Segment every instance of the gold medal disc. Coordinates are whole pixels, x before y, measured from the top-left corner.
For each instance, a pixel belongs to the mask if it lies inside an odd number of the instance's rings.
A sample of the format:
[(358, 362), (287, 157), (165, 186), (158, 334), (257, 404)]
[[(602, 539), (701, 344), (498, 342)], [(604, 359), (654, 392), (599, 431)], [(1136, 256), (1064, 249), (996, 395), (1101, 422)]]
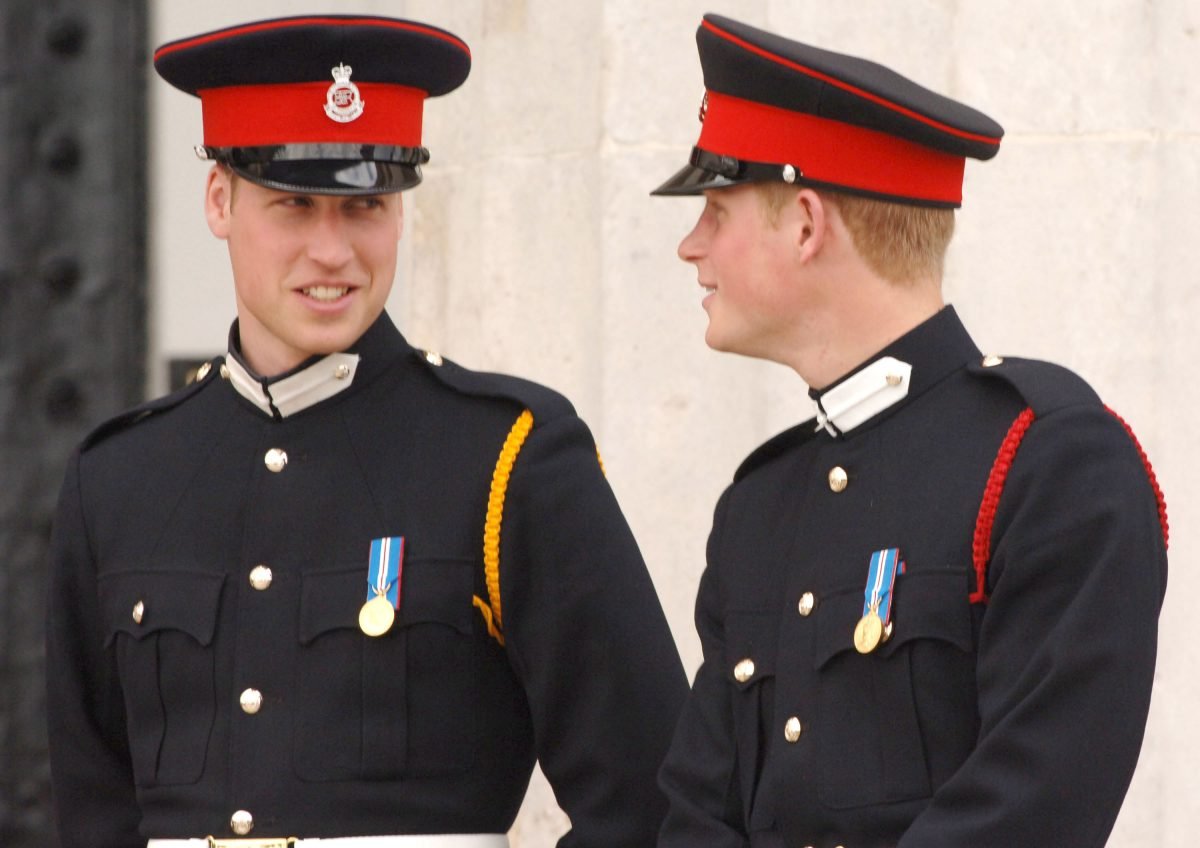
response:
[(360, 610), (359, 617), (359, 627), (364, 634), (373, 637), (377, 637), (386, 633), (392, 626), (395, 616), (395, 609), (385, 596), (378, 595), (363, 604)]
[(868, 654), (875, 650), (880, 643), (883, 632), (883, 623), (879, 616), (872, 612), (862, 617), (855, 628), (854, 635), (854, 642), (856, 650), (862, 654)]

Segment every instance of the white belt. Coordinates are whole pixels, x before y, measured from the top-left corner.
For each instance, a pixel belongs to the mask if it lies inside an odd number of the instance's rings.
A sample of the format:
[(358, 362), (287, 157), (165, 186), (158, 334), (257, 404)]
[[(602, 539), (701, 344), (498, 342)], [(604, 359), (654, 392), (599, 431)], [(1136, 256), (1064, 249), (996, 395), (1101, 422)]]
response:
[(146, 848), (508, 848), (509, 844), (506, 834), (439, 834), (435, 835), (401, 835), (290, 839), (286, 838), (176, 839), (150, 839)]

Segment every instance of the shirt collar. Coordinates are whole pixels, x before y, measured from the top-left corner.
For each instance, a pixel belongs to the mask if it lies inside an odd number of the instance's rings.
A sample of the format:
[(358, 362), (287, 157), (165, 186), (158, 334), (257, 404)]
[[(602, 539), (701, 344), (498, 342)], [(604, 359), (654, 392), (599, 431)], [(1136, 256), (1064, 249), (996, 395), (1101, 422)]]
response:
[[(387, 353), (394, 348), (407, 346), (385, 312), (348, 351), (311, 357), (290, 371), (271, 377), (261, 377), (242, 358), (237, 320), (231, 327), (225, 365), (229, 380), (235, 391), (261, 411), (276, 419), (282, 419), (303, 411), (350, 388), (365, 369), (372, 373), (383, 365)], [(371, 368), (364, 369), (364, 363), (370, 363)]]
[(947, 306), (822, 391), (810, 390), (809, 394), (816, 407), (816, 430), (824, 429), (835, 437), (843, 435), (868, 422), (907, 398), (919, 395), (980, 354), (952, 306)]

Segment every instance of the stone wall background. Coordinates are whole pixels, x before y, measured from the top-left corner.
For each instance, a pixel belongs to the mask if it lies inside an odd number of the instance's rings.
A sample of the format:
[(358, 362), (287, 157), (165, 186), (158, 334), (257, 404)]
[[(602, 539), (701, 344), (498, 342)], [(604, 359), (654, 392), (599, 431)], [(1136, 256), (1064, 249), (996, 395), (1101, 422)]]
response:
[[(1008, 130), (999, 156), (991, 163), (970, 162), (946, 291), (985, 350), (1056, 360), (1082, 373), (1135, 428), (1156, 466), (1172, 517), (1171, 573), (1153, 707), (1141, 764), (1110, 844), (1129, 848), (1190, 846), (1200, 803), (1194, 771), (1200, 748), (1193, 726), (1198, 648), (1191, 599), (1200, 594), (1196, 560), (1199, 467), (1190, 431), (1198, 411), (1193, 340), (1199, 302), (1194, 248), (1200, 237), (1200, 0), (1012, 0), (855, 0), (836, 4), (811, 0), (595, 0), (419, 0), (343, 3), (326, 0), (321, 10), (386, 14), (428, 21), (460, 34), (473, 48), (474, 71), (463, 89), (427, 105), (425, 139), (434, 154), (423, 185), (408, 195), (404, 256), (391, 310), (409, 338), (475, 368), (516, 372), (568, 393), (596, 432), (611, 480), (643, 548), (689, 669), (700, 660), (690, 615), (713, 504), (743, 455), (768, 436), (809, 415), (802, 383), (778, 366), (717, 355), (706, 348), (694, 274), (673, 253), (701, 207), (698, 201), (650, 198), (647, 192), (683, 163), (699, 131), (695, 116), (703, 88), (692, 35), (704, 11), (716, 11), (828, 48), (867, 56), (989, 113)], [(189, 151), (202, 135), (196, 102), (151, 78), (151, 391), (163, 389), (168, 359), (219, 352), (234, 305), (224, 248), (209, 236), (200, 209), (205, 168)], [(160, 1), (151, 4), (154, 43), (250, 19), (313, 11), (310, 0), (216, 0), (192, 4)], [(512, 837), (517, 848), (551, 845), (565, 825), (544, 782), (536, 781)], [(1112, 617), (1121, 616), (1121, 597), (1112, 598)]]

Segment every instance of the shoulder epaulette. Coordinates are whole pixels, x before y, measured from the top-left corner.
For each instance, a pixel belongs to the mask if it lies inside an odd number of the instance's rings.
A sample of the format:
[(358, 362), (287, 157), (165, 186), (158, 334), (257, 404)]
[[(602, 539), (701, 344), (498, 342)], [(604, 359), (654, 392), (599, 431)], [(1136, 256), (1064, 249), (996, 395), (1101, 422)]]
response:
[(755, 449), (740, 465), (734, 474), (734, 481), (738, 482), (753, 471), (810, 439), (815, 434), (813, 418), (778, 434)]
[(535, 426), (576, 413), (568, 398), (551, 389), (528, 380), (512, 376), (467, 369), (431, 351), (414, 350), (414, 354), (441, 383), (460, 393), (478, 397), (502, 399), (516, 403), (521, 409), (501, 446), (493, 472), (488, 496), (483, 533), (482, 556), (487, 597), (473, 596), (473, 603), (483, 618), (489, 635), (501, 646), (505, 645), (503, 609), (500, 585), (500, 560), (504, 510), (509, 480), (523, 445)]
[(415, 355), (439, 381), (455, 390), (468, 395), (507, 399), (529, 409), (539, 424), (564, 416), (575, 414), (575, 409), (567, 398), (550, 388), (528, 380), (508, 375), (477, 371), (466, 368), (431, 351), (416, 350)]
[(991, 555), (991, 535), (1001, 495), (1019, 446), (1035, 420), (1058, 410), (1076, 406), (1094, 405), (1103, 409), (1120, 423), (1140, 457), (1155, 499), (1165, 547), (1168, 543), (1169, 531), (1165, 501), (1150, 462), (1132, 429), (1115, 411), (1105, 405), (1090, 385), (1069, 369), (1042, 361), (1008, 357), (988, 356), (968, 366), (969, 372), (979, 377), (1002, 379), (1012, 386), (1027, 405), (1015, 418), (999, 448), (986, 484), (975, 526), (972, 548), (975, 584), (969, 598), (971, 603), (988, 603), (987, 578)]
[(1049, 362), (1012, 357), (986, 356), (981, 361), (968, 364), (968, 372), (980, 377), (1003, 380), (1013, 387), (1038, 418), (1042, 417), (1056, 410), (1078, 405), (1100, 405), (1101, 401), (1095, 391), (1078, 375), (1066, 368)]
[(201, 366), (195, 379), (184, 387), (164, 396), (145, 402), (118, 414), (101, 423), (85, 436), (80, 445), (80, 450), (84, 451), (94, 446), (110, 436), (122, 431), (151, 416), (177, 406), (192, 396), (213, 379), (223, 358), (217, 357)]

